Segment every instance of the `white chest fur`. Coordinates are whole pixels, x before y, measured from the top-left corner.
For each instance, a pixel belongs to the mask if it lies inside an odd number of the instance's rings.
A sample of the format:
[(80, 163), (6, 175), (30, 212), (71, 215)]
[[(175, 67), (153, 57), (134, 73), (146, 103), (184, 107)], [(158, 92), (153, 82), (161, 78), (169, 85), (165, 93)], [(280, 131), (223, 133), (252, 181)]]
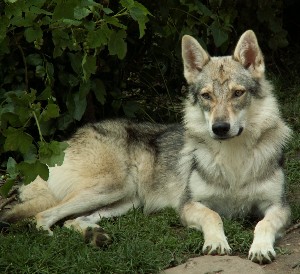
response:
[(200, 145), (199, 149), (193, 151), (193, 155), (195, 163), (190, 175), (189, 186), (193, 199), (201, 202), (222, 215), (229, 217), (236, 215), (243, 216), (249, 212), (254, 205), (265, 203), (274, 199), (274, 195), (279, 197), (282, 190), (283, 174), (281, 169), (275, 169), (269, 173), (267, 166), (271, 164), (264, 158), (257, 151), (241, 145), (235, 139), (235, 142), (220, 143), (211, 150), (207, 144)]

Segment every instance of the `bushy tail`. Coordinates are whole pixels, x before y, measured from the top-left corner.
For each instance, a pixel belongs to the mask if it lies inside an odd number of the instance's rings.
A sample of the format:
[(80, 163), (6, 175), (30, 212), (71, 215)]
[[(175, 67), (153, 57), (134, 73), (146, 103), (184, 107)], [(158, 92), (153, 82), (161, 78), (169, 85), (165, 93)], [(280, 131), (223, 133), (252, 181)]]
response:
[(19, 195), (20, 203), (15, 205), (10, 209), (3, 209), (0, 213), (0, 221), (4, 221), (6, 222), (13, 223), (22, 219), (35, 216), (36, 214), (56, 205), (58, 202), (49, 189), (46, 182), (39, 177), (35, 181), (27, 185), (20, 187), (19, 191)]

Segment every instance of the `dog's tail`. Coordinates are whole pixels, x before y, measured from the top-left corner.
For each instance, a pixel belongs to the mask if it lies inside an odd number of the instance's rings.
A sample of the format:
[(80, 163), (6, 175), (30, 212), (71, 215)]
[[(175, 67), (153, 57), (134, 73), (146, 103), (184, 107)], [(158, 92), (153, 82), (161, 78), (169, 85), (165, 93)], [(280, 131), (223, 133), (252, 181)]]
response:
[(36, 214), (56, 205), (58, 201), (49, 189), (46, 182), (42, 179), (39, 176), (36, 180), (29, 184), (21, 186), (19, 190), (19, 195), (20, 203), (15, 204), (9, 209), (2, 209), (0, 212), (0, 220), (5, 222), (12, 223), (22, 220), (22, 219), (35, 216)]

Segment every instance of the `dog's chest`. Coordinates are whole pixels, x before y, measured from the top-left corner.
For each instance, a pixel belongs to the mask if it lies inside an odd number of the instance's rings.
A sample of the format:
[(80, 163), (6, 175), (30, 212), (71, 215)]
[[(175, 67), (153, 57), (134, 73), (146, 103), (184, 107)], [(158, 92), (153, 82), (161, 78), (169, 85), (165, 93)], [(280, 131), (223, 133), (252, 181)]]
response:
[(219, 151), (219, 153), (213, 154), (207, 149), (202, 149), (194, 153), (194, 166), (191, 172), (189, 183), (191, 193), (194, 200), (200, 201), (223, 215), (230, 217), (234, 215), (244, 215), (249, 212), (254, 203), (255, 197), (256, 182), (254, 173), (252, 169), (253, 163), (253, 158), (250, 152), (245, 149), (224, 149)]

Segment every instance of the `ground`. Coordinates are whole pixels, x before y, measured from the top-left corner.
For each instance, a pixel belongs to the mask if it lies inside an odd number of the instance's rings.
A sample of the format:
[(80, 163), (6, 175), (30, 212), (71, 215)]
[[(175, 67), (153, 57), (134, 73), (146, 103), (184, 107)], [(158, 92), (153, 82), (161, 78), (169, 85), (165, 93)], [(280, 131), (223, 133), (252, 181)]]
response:
[(245, 258), (245, 259), (235, 256), (203, 256), (191, 259), (186, 263), (164, 271), (162, 274), (235, 274), (245, 273), (250, 274), (300, 274), (300, 228), (293, 229), (280, 240), (277, 244), (277, 258), (273, 263), (261, 266), (251, 262)]
[(277, 250), (278, 255), (275, 261), (271, 264), (267, 265), (263, 267), (266, 273), (279, 274), (300, 274), (300, 228), (297, 228), (284, 236), (278, 243), (278, 245), (281, 251), (281, 255)]

